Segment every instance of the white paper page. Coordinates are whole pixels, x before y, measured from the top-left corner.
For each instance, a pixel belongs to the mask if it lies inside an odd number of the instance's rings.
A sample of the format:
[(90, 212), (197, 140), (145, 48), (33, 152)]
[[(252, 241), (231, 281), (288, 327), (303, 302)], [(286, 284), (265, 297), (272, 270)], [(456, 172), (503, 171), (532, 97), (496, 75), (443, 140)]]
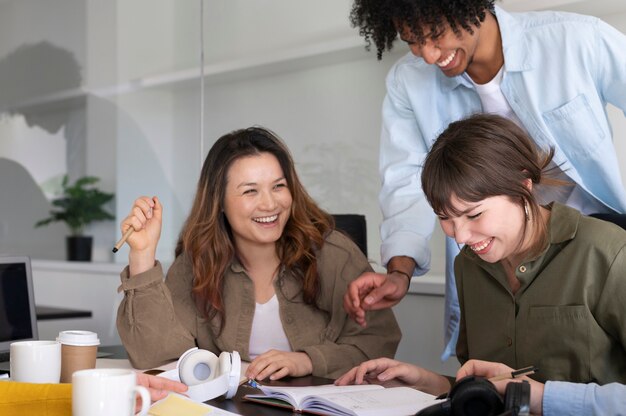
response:
[[(330, 394), (334, 393), (343, 394), (348, 392), (361, 391), (365, 394), (370, 391), (374, 390), (385, 389), (379, 385), (362, 385), (336, 386), (331, 384), (329, 385), (299, 387), (287, 387), (265, 386), (258, 386), (267, 396), (273, 396), (279, 393), (292, 398), (294, 403), (301, 403), (303, 399), (309, 396), (317, 396), (323, 394)], [(259, 395), (250, 395), (254, 397)]]
[[(341, 393), (326, 394), (318, 399), (319, 402), (329, 404), (336, 408), (344, 410), (348, 414), (353, 413), (359, 416), (402, 416), (413, 415), (420, 410), (424, 408), (437, 403), (442, 400), (436, 400), (435, 396), (407, 387), (396, 387), (372, 391), (356, 391)], [(328, 406), (317, 407), (314, 403), (306, 406), (307, 409), (324, 408), (328, 409)]]
[(151, 416), (178, 416), (182, 415), (189, 416), (235, 416), (236, 413), (229, 412), (207, 404), (202, 403), (198, 403), (186, 397), (171, 392), (167, 397), (153, 404), (150, 409), (148, 414)]

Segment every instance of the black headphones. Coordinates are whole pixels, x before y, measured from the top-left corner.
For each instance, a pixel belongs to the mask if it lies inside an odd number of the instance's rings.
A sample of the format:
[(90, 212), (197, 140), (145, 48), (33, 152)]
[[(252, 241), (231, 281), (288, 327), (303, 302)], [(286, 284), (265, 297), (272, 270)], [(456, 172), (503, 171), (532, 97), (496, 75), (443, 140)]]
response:
[(416, 414), (420, 416), (528, 416), (530, 409), (530, 384), (526, 381), (508, 383), (503, 400), (493, 384), (488, 379), (472, 376), (468, 376), (455, 383), (448, 395), (447, 400), (425, 408)]

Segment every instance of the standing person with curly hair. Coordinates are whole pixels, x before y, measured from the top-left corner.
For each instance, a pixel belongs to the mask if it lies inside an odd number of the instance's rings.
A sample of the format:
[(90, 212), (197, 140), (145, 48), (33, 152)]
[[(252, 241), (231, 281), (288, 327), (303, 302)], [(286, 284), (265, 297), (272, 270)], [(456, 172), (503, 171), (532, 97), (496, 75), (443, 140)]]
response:
[[(494, 5), (494, 0), (354, 0), (351, 21), (369, 45), (374, 44), (379, 60), (384, 51), (391, 49), (397, 35), (412, 50), (393, 66), (387, 76), (380, 149), (380, 172), (383, 185), (378, 199), (383, 213), (381, 256), (388, 274), (367, 273), (352, 283), (344, 300), (344, 307), (358, 323), (366, 326), (365, 311), (389, 307), (400, 301), (407, 291), (411, 277), (425, 274), (430, 268), (429, 242), (436, 218), (424, 197), (419, 178), (425, 156), (439, 134), (452, 122), (476, 113), (494, 113), (512, 120), (526, 131), (541, 148), (555, 148), (553, 166), (560, 168), (560, 178), (573, 184), (569, 188), (540, 195), (540, 202), (558, 201), (577, 209), (584, 214), (599, 214), (626, 225), (626, 195), (605, 108), (608, 102), (626, 112), (626, 36), (597, 18), (559, 12), (509, 13)], [(444, 360), (455, 351), (460, 316), (452, 264), (460, 248), (452, 239), (446, 238), (446, 303)]]
[(127, 241), (130, 246), (129, 263), (121, 275), (124, 298), (118, 310), (118, 331), (132, 363), (137, 368), (155, 367), (176, 359), (188, 349), (196, 346), (218, 354), (223, 351), (238, 351), (244, 360), (251, 360), (246, 375), (250, 378), (259, 379), (309, 375), (335, 377), (361, 361), (380, 356), (394, 357), (401, 334), (392, 310), (375, 311), (368, 316), (371, 326), (362, 328), (349, 318), (343, 308), (343, 298), (348, 284), (362, 273), (372, 270), (364, 254), (347, 236), (335, 231), (333, 218), (316, 204), (301, 184), (288, 149), (276, 135), (264, 128), (252, 127), (223, 135), (212, 147), (204, 163), (190, 214), (180, 234), (175, 259), (164, 282), (162, 268), (155, 255), (160, 235), (163, 209), (157, 197), (141, 197), (136, 200), (128, 217), (121, 222), (122, 233), (133, 227), (134, 231)]

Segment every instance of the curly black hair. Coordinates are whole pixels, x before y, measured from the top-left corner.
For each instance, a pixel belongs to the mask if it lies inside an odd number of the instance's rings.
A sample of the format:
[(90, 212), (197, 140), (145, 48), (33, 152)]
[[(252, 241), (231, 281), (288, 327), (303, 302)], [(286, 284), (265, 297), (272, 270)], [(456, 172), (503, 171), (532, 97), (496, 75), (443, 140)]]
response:
[(354, 0), (350, 15), (350, 21), (353, 27), (360, 27), (359, 34), (365, 38), (367, 45), (365, 49), (369, 50), (372, 42), (377, 46), (377, 57), (380, 61), (383, 51), (392, 49), (392, 45), (397, 36), (397, 24), (405, 25), (409, 27), (420, 43), (424, 43), (427, 39), (435, 39), (444, 33), (448, 26), (459, 36), (463, 29), (473, 34), (472, 26), (479, 27), (486, 17), (486, 12), (494, 12), (494, 0)]

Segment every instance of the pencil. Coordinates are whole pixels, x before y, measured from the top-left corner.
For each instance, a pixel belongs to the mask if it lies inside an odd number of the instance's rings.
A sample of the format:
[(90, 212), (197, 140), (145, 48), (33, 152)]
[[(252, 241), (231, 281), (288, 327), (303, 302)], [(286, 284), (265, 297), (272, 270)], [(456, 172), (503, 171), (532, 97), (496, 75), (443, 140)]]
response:
[(505, 373), (489, 378), (489, 382), (494, 382), (503, 380), (510, 379), (533, 374), (539, 370), (534, 366), (530, 366), (520, 369)]
[(113, 253), (116, 253), (126, 241), (134, 231), (134, 228), (131, 226), (124, 234), (120, 239), (115, 245), (112, 250)]
[(253, 379), (244, 378), (240, 380), (239, 385), (239, 386), (246, 385), (253, 388), (259, 388), (261, 385)]

